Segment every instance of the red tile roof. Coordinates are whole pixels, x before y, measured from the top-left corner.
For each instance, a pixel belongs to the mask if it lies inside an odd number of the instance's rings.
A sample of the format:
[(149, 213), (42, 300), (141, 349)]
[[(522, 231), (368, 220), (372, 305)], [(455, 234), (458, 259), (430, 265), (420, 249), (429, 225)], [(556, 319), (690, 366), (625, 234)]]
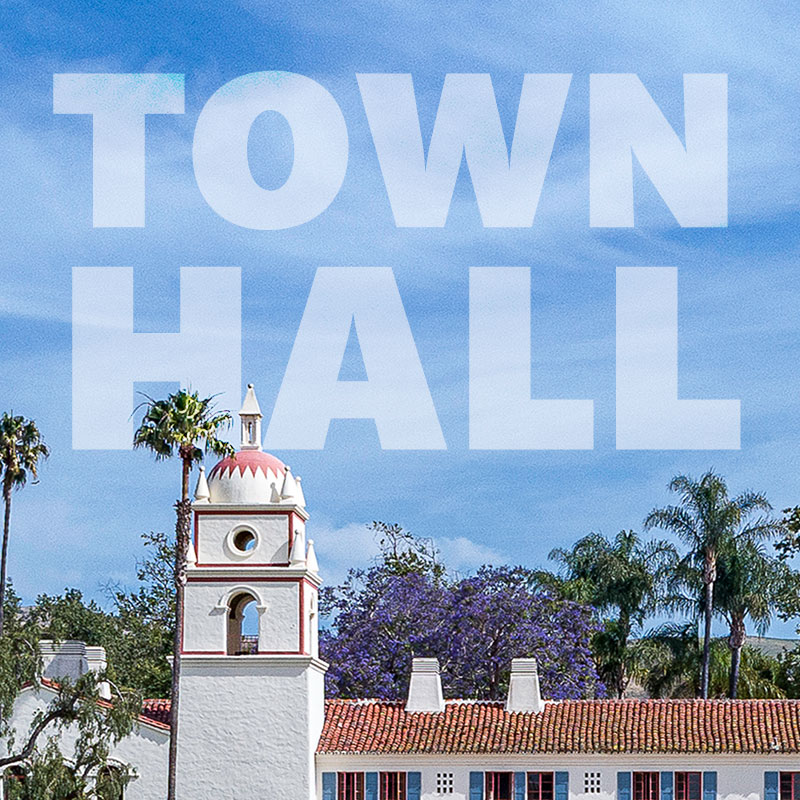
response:
[(171, 702), (169, 699), (144, 699), (141, 716), (151, 722), (154, 722), (167, 728), (170, 726)]
[[(139, 721), (165, 730), (170, 730), (170, 700), (159, 700), (144, 700), (142, 710), (139, 716)], [(49, 689), (54, 692), (58, 692), (61, 684), (51, 679), (41, 677), (40, 682), (42, 686)], [(98, 699), (97, 704), (102, 707), (111, 708), (111, 702), (102, 699)], [(25, 683), (22, 688), (24, 689), (33, 688), (33, 683)]]
[(387, 754), (634, 753), (800, 753), (800, 700), (585, 700), (547, 703), (542, 713), (506, 713), (501, 702), (475, 701), (448, 701), (444, 713), (407, 713), (402, 702), (335, 700), (326, 702), (325, 723), (318, 749), (319, 753)]

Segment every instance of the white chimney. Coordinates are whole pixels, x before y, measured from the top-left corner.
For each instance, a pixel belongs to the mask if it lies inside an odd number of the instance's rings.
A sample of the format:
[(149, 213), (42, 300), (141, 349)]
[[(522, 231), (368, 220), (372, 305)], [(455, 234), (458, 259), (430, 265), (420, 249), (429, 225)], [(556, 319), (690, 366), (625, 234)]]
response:
[(89, 670), (86, 655), (86, 646), (84, 642), (73, 640), (66, 640), (57, 644), (51, 640), (41, 640), (39, 646), (43, 664), (43, 676), (54, 681), (66, 678), (75, 681)]
[(541, 697), (536, 659), (532, 658), (513, 659), (507, 700), (505, 706), (505, 711), (522, 713), (541, 712), (544, 708), (544, 702)]
[(434, 658), (413, 658), (406, 712), (424, 712), (439, 713), (444, 711), (445, 707), (442, 690), (438, 660)]
[[(69, 679), (74, 682), (89, 671), (99, 673), (106, 669), (107, 664), (105, 648), (88, 646), (83, 641), (73, 640), (66, 640), (57, 644), (51, 640), (40, 640), (39, 646), (43, 664), (43, 676), (54, 681)], [(111, 695), (110, 687), (105, 681), (99, 684), (99, 695), (105, 699), (110, 699)]]
[[(97, 674), (101, 673), (107, 669), (107, 659), (105, 649), (101, 646), (86, 646), (86, 657), (88, 670)], [(102, 681), (98, 685), (99, 696), (103, 699), (110, 700), (112, 696), (110, 684), (106, 681)]]

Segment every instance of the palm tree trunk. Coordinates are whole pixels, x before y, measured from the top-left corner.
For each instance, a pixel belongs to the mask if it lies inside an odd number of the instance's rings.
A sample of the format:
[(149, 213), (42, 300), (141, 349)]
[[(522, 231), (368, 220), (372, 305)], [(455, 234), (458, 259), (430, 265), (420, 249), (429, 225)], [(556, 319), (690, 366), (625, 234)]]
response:
[(186, 580), (187, 552), (190, 537), (191, 515), (191, 503), (189, 499), (189, 482), (191, 462), (188, 458), (183, 458), (182, 469), (182, 490), (181, 501), (175, 504), (177, 516), (176, 525), (175, 571), (176, 598), (175, 605), (175, 629), (173, 641), (173, 664), (171, 686), (171, 730), (169, 752), (168, 791), (167, 800), (176, 800), (176, 790), (180, 685), (183, 632), (184, 593)]
[(707, 699), (709, 695), (710, 650), (713, 612), (713, 594), (714, 584), (713, 580), (707, 580), (705, 584), (705, 618), (701, 684), (701, 695), (703, 699)]
[(7, 573), (7, 562), (10, 527), (11, 495), (11, 484), (7, 481), (3, 481), (4, 517), (4, 524), (2, 546), (2, 552), (0, 556), (0, 638), (3, 634), (4, 630), (4, 609), (6, 589)]
[(731, 620), (730, 633), (728, 643), (731, 650), (731, 663), (729, 679), (729, 695), (731, 699), (736, 699), (738, 692), (738, 685), (739, 679), (742, 648), (746, 639), (746, 631), (744, 620), (736, 617)]

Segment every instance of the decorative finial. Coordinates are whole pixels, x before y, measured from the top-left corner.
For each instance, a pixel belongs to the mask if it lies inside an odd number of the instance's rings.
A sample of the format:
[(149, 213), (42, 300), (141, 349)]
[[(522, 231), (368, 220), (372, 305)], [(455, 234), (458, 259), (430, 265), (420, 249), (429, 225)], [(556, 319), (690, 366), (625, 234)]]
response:
[(199, 474), (194, 495), (196, 503), (206, 503), (210, 502), (210, 494), (204, 467), (200, 465)]
[(306, 557), (306, 567), (308, 571), (315, 574), (319, 574), (319, 567), (317, 558), (315, 553), (314, 542), (311, 538), (308, 541), (308, 547)]

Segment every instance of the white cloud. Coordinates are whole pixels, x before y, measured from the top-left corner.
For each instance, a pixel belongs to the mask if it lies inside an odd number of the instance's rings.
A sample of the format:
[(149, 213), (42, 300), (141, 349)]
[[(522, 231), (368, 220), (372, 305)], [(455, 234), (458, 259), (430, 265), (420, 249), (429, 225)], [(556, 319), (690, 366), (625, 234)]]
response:
[[(375, 536), (366, 523), (354, 522), (340, 526), (315, 518), (313, 526), (309, 526), (309, 537), (314, 540), (322, 575), (327, 585), (337, 585), (343, 581), (349, 568), (367, 568), (380, 552)], [(492, 548), (475, 542), (463, 536), (453, 537), (438, 537), (433, 540), (441, 554), (441, 558), (450, 573), (464, 574), (472, 572), (484, 564), (500, 565), (508, 562), (507, 558)]]
[(484, 564), (501, 565), (507, 562), (506, 558), (497, 551), (487, 546), (475, 542), (463, 536), (453, 538), (441, 537), (435, 539), (435, 543), (441, 553), (443, 562), (451, 572), (464, 573), (471, 572)]
[(327, 585), (336, 585), (342, 583), (350, 568), (365, 568), (379, 554), (380, 550), (372, 532), (367, 529), (367, 523), (354, 522), (339, 526), (315, 517), (313, 525), (309, 526), (308, 535), (313, 540), (320, 565), (321, 573)]

